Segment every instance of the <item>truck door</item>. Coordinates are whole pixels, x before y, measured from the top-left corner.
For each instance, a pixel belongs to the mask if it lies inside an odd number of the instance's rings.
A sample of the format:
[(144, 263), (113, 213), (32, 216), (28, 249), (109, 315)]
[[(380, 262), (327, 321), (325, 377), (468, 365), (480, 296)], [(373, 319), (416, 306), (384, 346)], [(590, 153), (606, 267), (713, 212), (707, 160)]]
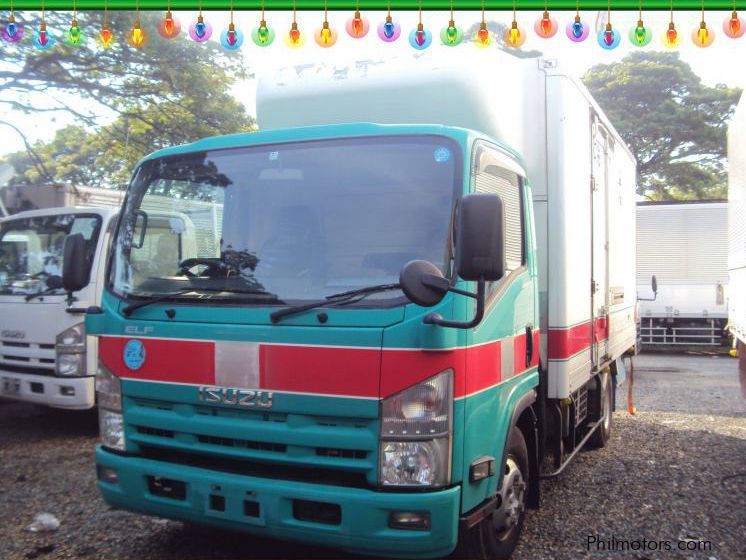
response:
[(599, 120), (594, 116), (592, 140), (592, 208), (591, 212), (592, 228), (591, 251), (591, 319), (592, 361), (595, 366), (599, 366), (608, 354), (608, 314), (609, 310), (608, 293), (608, 236), (608, 195), (610, 180), (609, 173), (612, 147), (610, 134)]

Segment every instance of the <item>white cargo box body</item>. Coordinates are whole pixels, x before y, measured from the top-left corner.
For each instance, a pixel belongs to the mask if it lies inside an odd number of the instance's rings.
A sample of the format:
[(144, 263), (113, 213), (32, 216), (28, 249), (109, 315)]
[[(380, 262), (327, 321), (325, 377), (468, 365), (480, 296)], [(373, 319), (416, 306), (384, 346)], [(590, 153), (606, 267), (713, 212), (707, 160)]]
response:
[[(467, 128), (497, 140), (521, 154), (533, 192), (540, 281), (542, 363), (548, 364), (549, 398), (563, 398), (583, 385), (593, 372), (635, 345), (635, 159), (582, 85), (539, 59), (519, 59), (510, 55), (489, 53), (467, 64), (464, 60), (429, 62), (417, 60), (399, 66), (368, 64), (347, 68), (316, 66), (290, 68), (280, 72), (274, 80), (260, 81), (257, 94), (257, 112), (260, 129), (272, 129), (337, 123), (368, 122), (384, 124), (437, 124)], [(515, 325), (517, 333), (526, 325)]]
[(746, 345), (746, 95), (742, 95), (734, 117), (728, 129), (728, 161), (729, 169), (728, 192), (729, 218), (729, 241), (728, 264), (730, 281), (729, 300), (729, 323), (731, 332)]
[(651, 275), (656, 275), (658, 286), (658, 294), (655, 301), (641, 301), (639, 305), (640, 318), (695, 319), (727, 319), (727, 287), (728, 283), (727, 256), (728, 205), (724, 202), (695, 202), (675, 202), (639, 203), (637, 210), (637, 288), (641, 298), (652, 298)]

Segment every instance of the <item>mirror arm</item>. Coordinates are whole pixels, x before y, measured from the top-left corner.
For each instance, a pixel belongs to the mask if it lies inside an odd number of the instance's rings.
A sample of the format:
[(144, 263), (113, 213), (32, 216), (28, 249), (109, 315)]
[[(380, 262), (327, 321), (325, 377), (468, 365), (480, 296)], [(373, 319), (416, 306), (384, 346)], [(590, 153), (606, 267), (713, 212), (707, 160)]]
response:
[(485, 295), (486, 291), (484, 278), (477, 281), (477, 294), (453, 288), (449, 288), (450, 291), (471, 297), (476, 298), (476, 311), (474, 317), (469, 321), (453, 321), (444, 319), (439, 313), (431, 313), (425, 316), (423, 320), (424, 324), (430, 324), (444, 327), (466, 329), (470, 329), (476, 327), (483, 319), (485, 308)]

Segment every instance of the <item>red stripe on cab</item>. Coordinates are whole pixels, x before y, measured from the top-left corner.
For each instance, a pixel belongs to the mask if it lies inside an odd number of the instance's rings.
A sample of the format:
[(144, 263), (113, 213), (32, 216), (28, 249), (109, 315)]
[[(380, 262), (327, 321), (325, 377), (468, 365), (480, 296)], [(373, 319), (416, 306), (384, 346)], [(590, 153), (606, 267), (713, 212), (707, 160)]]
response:
[[(123, 378), (179, 383), (185, 383), (211, 385), (215, 384), (214, 363), (214, 344), (209, 341), (197, 341), (126, 337), (99, 337), (99, 356), (104, 365), (116, 375)], [(131, 369), (124, 363), (124, 346), (132, 339), (140, 340), (145, 349), (145, 358), (140, 369)]]

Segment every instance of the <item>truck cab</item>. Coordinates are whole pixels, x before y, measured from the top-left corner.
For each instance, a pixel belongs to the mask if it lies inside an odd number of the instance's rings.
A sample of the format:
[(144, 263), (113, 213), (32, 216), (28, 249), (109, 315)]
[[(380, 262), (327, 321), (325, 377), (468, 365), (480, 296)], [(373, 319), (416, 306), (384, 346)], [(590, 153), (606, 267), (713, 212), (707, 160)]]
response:
[[(98, 360), (96, 338), (86, 334), (82, 309), (99, 304), (112, 218), (116, 215), (113, 209), (87, 208), (56, 208), (21, 212), (0, 221), (0, 396), (65, 409), (90, 409), (95, 403), (94, 379)], [(82, 271), (89, 281), (71, 296), (63, 288), (61, 278), (64, 262), (63, 248), (67, 235), (78, 233), (84, 239), (86, 259)]]

